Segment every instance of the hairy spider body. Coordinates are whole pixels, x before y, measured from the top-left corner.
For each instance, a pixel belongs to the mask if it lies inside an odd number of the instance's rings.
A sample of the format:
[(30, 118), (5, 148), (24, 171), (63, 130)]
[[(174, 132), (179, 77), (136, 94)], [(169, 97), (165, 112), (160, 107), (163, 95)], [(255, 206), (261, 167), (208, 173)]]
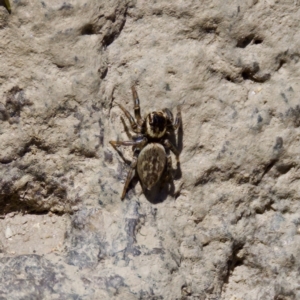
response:
[(126, 133), (131, 140), (129, 141), (110, 141), (110, 144), (117, 150), (117, 146), (132, 146), (134, 154), (127, 177), (125, 182), (121, 199), (124, 199), (130, 182), (136, 169), (143, 189), (151, 190), (159, 181), (166, 168), (172, 178), (172, 163), (171, 156), (167, 154), (166, 150), (171, 150), (176, 156), (177, 163), (179, 163), (179, 152), (175, 147), (168, 139), (168, 135), (179, 127), (181, 123), (181, 114), (179, 106), (177, 108), (178, 112), (174, 121), (172, 112), (166, 108), (161, 111), (155, 111), (150, 113), (144, 118), (141, 117), (140, 110), (139, 99), (134, 86), (132, 88), (134, 106), (135, 120), (131, 115), (123, 106), (117, 103), (129, 121), (131, 126), (131, 128), (136, 135), (132, 136), (123, 118), (121, 117)]

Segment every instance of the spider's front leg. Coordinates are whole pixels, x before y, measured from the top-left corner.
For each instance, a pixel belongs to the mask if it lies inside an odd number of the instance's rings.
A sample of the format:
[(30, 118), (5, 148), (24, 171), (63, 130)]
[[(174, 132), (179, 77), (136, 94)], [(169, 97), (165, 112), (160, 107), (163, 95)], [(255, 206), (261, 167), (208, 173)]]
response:
[(129, 129), (123, 117), (120, 117), (123, 124), (124, 129), (126, 134), (128, 138), (135, 141), (141, 138), (143, 138), (143, 135), (141, 134), (132, 135), (132, 134)]
[(136, 122), (129, 112), (120, 104), (116, 102), (115, 102), (120, 108), (122, 110), (129, 121), (132, 129), (135, 133), (140, 133), (141, 131), (141, 126), (138, 124)]
[(177, 112), (176, 117), (172, 125), (173, 125), (173, 128), (174, 130), (178, 129), (181, 124), (181, 107), (179, 104), (177, 107)]
[(167, 108), (163, 109), (163, 111), (166, 115), (169, 122), (168, 128), (169, 127), (171, 127), (173, 131), (180, 127), (181, 121), (181, 107), (179, 106), (177, 106), (177, 112), (175, 120), (174, 120), (172, 112)]
[(137, 92), (134, 85), (133, 87), (132, 85), (132, 92), (134, 104), (134, 109), (135, 117), (137, 121), (138, 124), (141, 125), (142, 125), (143, 120), (142, 120), (141, 116), (140, 107), (140, 103), (139, 98)]

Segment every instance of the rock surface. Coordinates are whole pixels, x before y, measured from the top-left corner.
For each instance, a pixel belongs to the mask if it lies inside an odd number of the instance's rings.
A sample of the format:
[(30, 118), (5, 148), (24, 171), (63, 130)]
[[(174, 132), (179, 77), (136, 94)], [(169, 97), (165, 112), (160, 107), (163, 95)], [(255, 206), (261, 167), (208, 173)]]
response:
[[(0, 233), (0, 299), (226, 299), (230, 300), (279, 299), (300, 299), (299, 271), (300, 267), (300, 103), (299, 99), (300, 55), (300, 3), (296, 0), (199, 1), (55, 0), (11, 0), (12, 15), (8, 13), (3, 4), (0, 8)], [(183, 125), (177, 136), (181, 164), (171, 189), (161, 188), (145, 196), (136, 181), (130, 188), (123, 203), (120, 198), (128, 166), (109, 144), (109, 140), (126, 140), (126, 135), (120, 117), (123, 113), (115, 103), (120, 103), (133, 113), (133, 106), (130, 88), (135, 83), (144, 113), (167, 107), (175, 112), (178, 105), (182, 106)], [(132, 150), (120, 148), (127, 160), (131, 160)]]

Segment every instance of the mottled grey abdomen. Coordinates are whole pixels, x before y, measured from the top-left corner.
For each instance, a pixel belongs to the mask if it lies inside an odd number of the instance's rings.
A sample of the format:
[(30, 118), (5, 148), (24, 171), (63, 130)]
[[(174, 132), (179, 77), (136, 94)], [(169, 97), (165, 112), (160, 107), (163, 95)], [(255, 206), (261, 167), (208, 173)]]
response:
[(163, 146), (157, 143), (151, 143), (144, 147), (138, 157), (137, 166), (137, 171), (140, 179), (144, 187), (149, 190), (158, 182), (161, 177), (165, 167), (166, 163), (166, 154), (165, 150)]

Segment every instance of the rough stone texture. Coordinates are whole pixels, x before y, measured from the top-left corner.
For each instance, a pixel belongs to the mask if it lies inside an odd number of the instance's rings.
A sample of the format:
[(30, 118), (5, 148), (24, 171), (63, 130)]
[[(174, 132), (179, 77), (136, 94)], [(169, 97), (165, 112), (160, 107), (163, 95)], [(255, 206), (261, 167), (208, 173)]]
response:
[[(240, 300), (274, 299), (279, 300), (300, 299), (300, 184), (300, 108), (299, 95), (300, 3), (296, 0), (197, 1), (115, 0), (11, 0), (12, 14), (8, 14), (2, 2), (0, 8), (0, 234), (0, 299), (217, 299)], [(145, 197), (138, 182), (132, 185), (124, 202), (119, 200), (128, 167), (117, 153), (108, 145), (109, 140), (126, 139), (116, 101), (132, 111), (131, 84), (136, 84), (144, 113), (166, 107), (175, 111), (177, 105), (182, 104), (183, 126), (179, 132), (177, 143), (181, 153), (181, 165), (171, 191), (162, 186)], [(126, 159), (131, 160), (132, 149), (121, 149)]]

